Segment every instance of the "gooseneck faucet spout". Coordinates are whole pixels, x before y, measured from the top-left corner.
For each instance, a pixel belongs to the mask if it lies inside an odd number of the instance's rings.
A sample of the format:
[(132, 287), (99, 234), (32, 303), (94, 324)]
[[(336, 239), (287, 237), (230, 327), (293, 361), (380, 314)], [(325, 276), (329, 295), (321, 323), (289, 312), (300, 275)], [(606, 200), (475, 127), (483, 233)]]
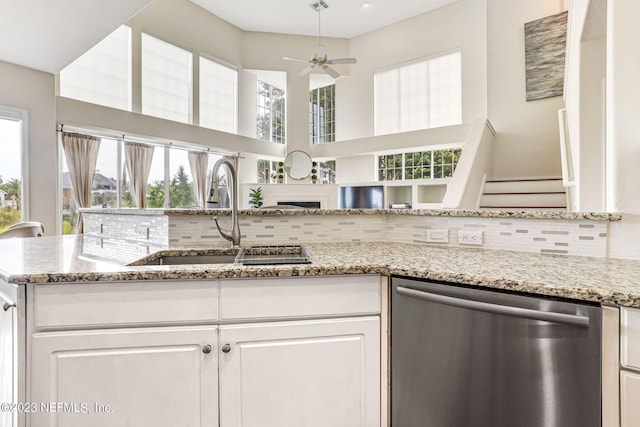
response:
[(211, 177), (211, 186), (209, 196), (206, 203), (219, 203), (219, 190), (218, 173), (219, 169), (223, 164), (227, 166), (230, 173), (227, 174), (227, 188), (231, 188), (230, 200), (232, 221), (231, 230), (225, 230), (220, 227), (217, 217), (214, 219), (217, 228), (223, 238), (231, 242), (233, 247), (239, 247), (241, 236), (238, 219), (238, 185), (237, 172), (235, 166), (228, 160), (223, 158), (217, 161), (212, 168)]

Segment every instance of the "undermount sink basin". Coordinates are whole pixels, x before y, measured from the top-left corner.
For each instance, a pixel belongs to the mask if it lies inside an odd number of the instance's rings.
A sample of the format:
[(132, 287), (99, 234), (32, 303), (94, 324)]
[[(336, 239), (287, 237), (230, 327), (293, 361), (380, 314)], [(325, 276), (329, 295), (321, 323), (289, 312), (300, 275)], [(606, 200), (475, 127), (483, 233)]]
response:
[(309, 264), (311, 260), (304, 247), (297, 245), (254, 245), (238, 249), (226, 249), (190, 250), (179, 252), (165, 251), (169, 253), (160, 252), (141, 259), (129, 264), (131, 266), (174, 265), (232, 264), (255, 265)]
[(154, 254), (131, 263), (129, 266), (171, 265), (190, 265), (213, 264), (234, 264), (239, 250), (235, 249), (226, 248), (224, 249), (190, 250), (181, 252), (169, 251), (165, 251)]
[(236, 256), (234, 255), (164, 255), (150, 260), (143, 265), (183, 265), (206, 264), (234, 264)]

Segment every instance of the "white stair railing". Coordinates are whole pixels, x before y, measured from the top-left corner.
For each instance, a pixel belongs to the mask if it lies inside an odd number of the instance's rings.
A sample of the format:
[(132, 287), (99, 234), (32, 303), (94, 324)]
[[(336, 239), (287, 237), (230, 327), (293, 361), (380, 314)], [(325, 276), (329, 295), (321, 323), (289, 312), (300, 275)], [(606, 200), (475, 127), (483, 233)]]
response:
[(484, 183), (485, 177), (491, 170), (493, 162), (493, 144), (495, 132), (490, 122), (485, 117), (474, 121), (471, 127), (454, 173), (442, 202), (442, 209), (474, 210), (478, 208), (479, 195), (481, 194)]
[(560, 143), (561, 155), (562, 177), (564, 186), (567, 187), (575, 185), (574, 171), (572, 158), (571, 145), (568, 128), (567, 113), (565, 108), (558, 110)]
[(571, 141), (569, 133), (569, 126), (567, 116), (567, 112), (565, 108), (558, 110), (560, 144), (561, 158), (562, 181), (566, 191), (566, 201), (567, 211), (572, 211), (572, 192), (576, 184), (574, 172), (573, 160), (571, 146)]

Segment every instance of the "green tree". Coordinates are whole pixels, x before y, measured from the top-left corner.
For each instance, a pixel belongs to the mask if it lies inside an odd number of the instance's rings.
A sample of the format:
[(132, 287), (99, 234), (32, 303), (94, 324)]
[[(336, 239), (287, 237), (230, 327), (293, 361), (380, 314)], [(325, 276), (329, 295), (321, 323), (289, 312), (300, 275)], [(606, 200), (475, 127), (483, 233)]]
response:
[(16, 206), (17, 210), (21, 210), (21, 180), (16, 178), (12, 178), (5, 182), (1, 182), (0, 186), (4, 191), (8, 193), (8, 196), (12, 199), (16, 200)]
[(147, 206), (150, 208), (160, 208), (164, 207), (164, 180), (155, 180), (152, 184), (148, 185), (147, 190)]
[(195, 205), (195, 199), (192, 186), (189, 180), (189, 176), (186, 174), (184, 166), (180, 165), (177, 172), (171, 180), (170, 189), (170, 207), (174, 208), (177, 207), (186, 207)]

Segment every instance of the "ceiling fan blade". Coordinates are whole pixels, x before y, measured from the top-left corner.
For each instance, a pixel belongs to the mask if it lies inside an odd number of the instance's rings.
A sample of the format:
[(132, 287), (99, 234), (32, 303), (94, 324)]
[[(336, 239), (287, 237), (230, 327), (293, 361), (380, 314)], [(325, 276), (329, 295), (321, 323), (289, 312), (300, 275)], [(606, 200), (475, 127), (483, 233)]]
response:
[(309, 73), (316, 67), (315, 65), (311, 65), (303, 70), (297, 75), (302, 76), (303, 76)]
[(322, 67), (326, 73), (330, 75), (331, 77), (336, 78), (340, 77), (340, 74), (338, 73), (332, 68), (327, 65), (322, 65)]
[(303, 62), (310, 62), (308, 61), (310, 60), (306, 59), (291, 57), (283, 57), (284, 60), (292, 61)]
[(335, 59), (332, 59), (327, 61), (327, 64), (353, 64), (357, 63), (357, 62), (356, 58), (339, 58)]

